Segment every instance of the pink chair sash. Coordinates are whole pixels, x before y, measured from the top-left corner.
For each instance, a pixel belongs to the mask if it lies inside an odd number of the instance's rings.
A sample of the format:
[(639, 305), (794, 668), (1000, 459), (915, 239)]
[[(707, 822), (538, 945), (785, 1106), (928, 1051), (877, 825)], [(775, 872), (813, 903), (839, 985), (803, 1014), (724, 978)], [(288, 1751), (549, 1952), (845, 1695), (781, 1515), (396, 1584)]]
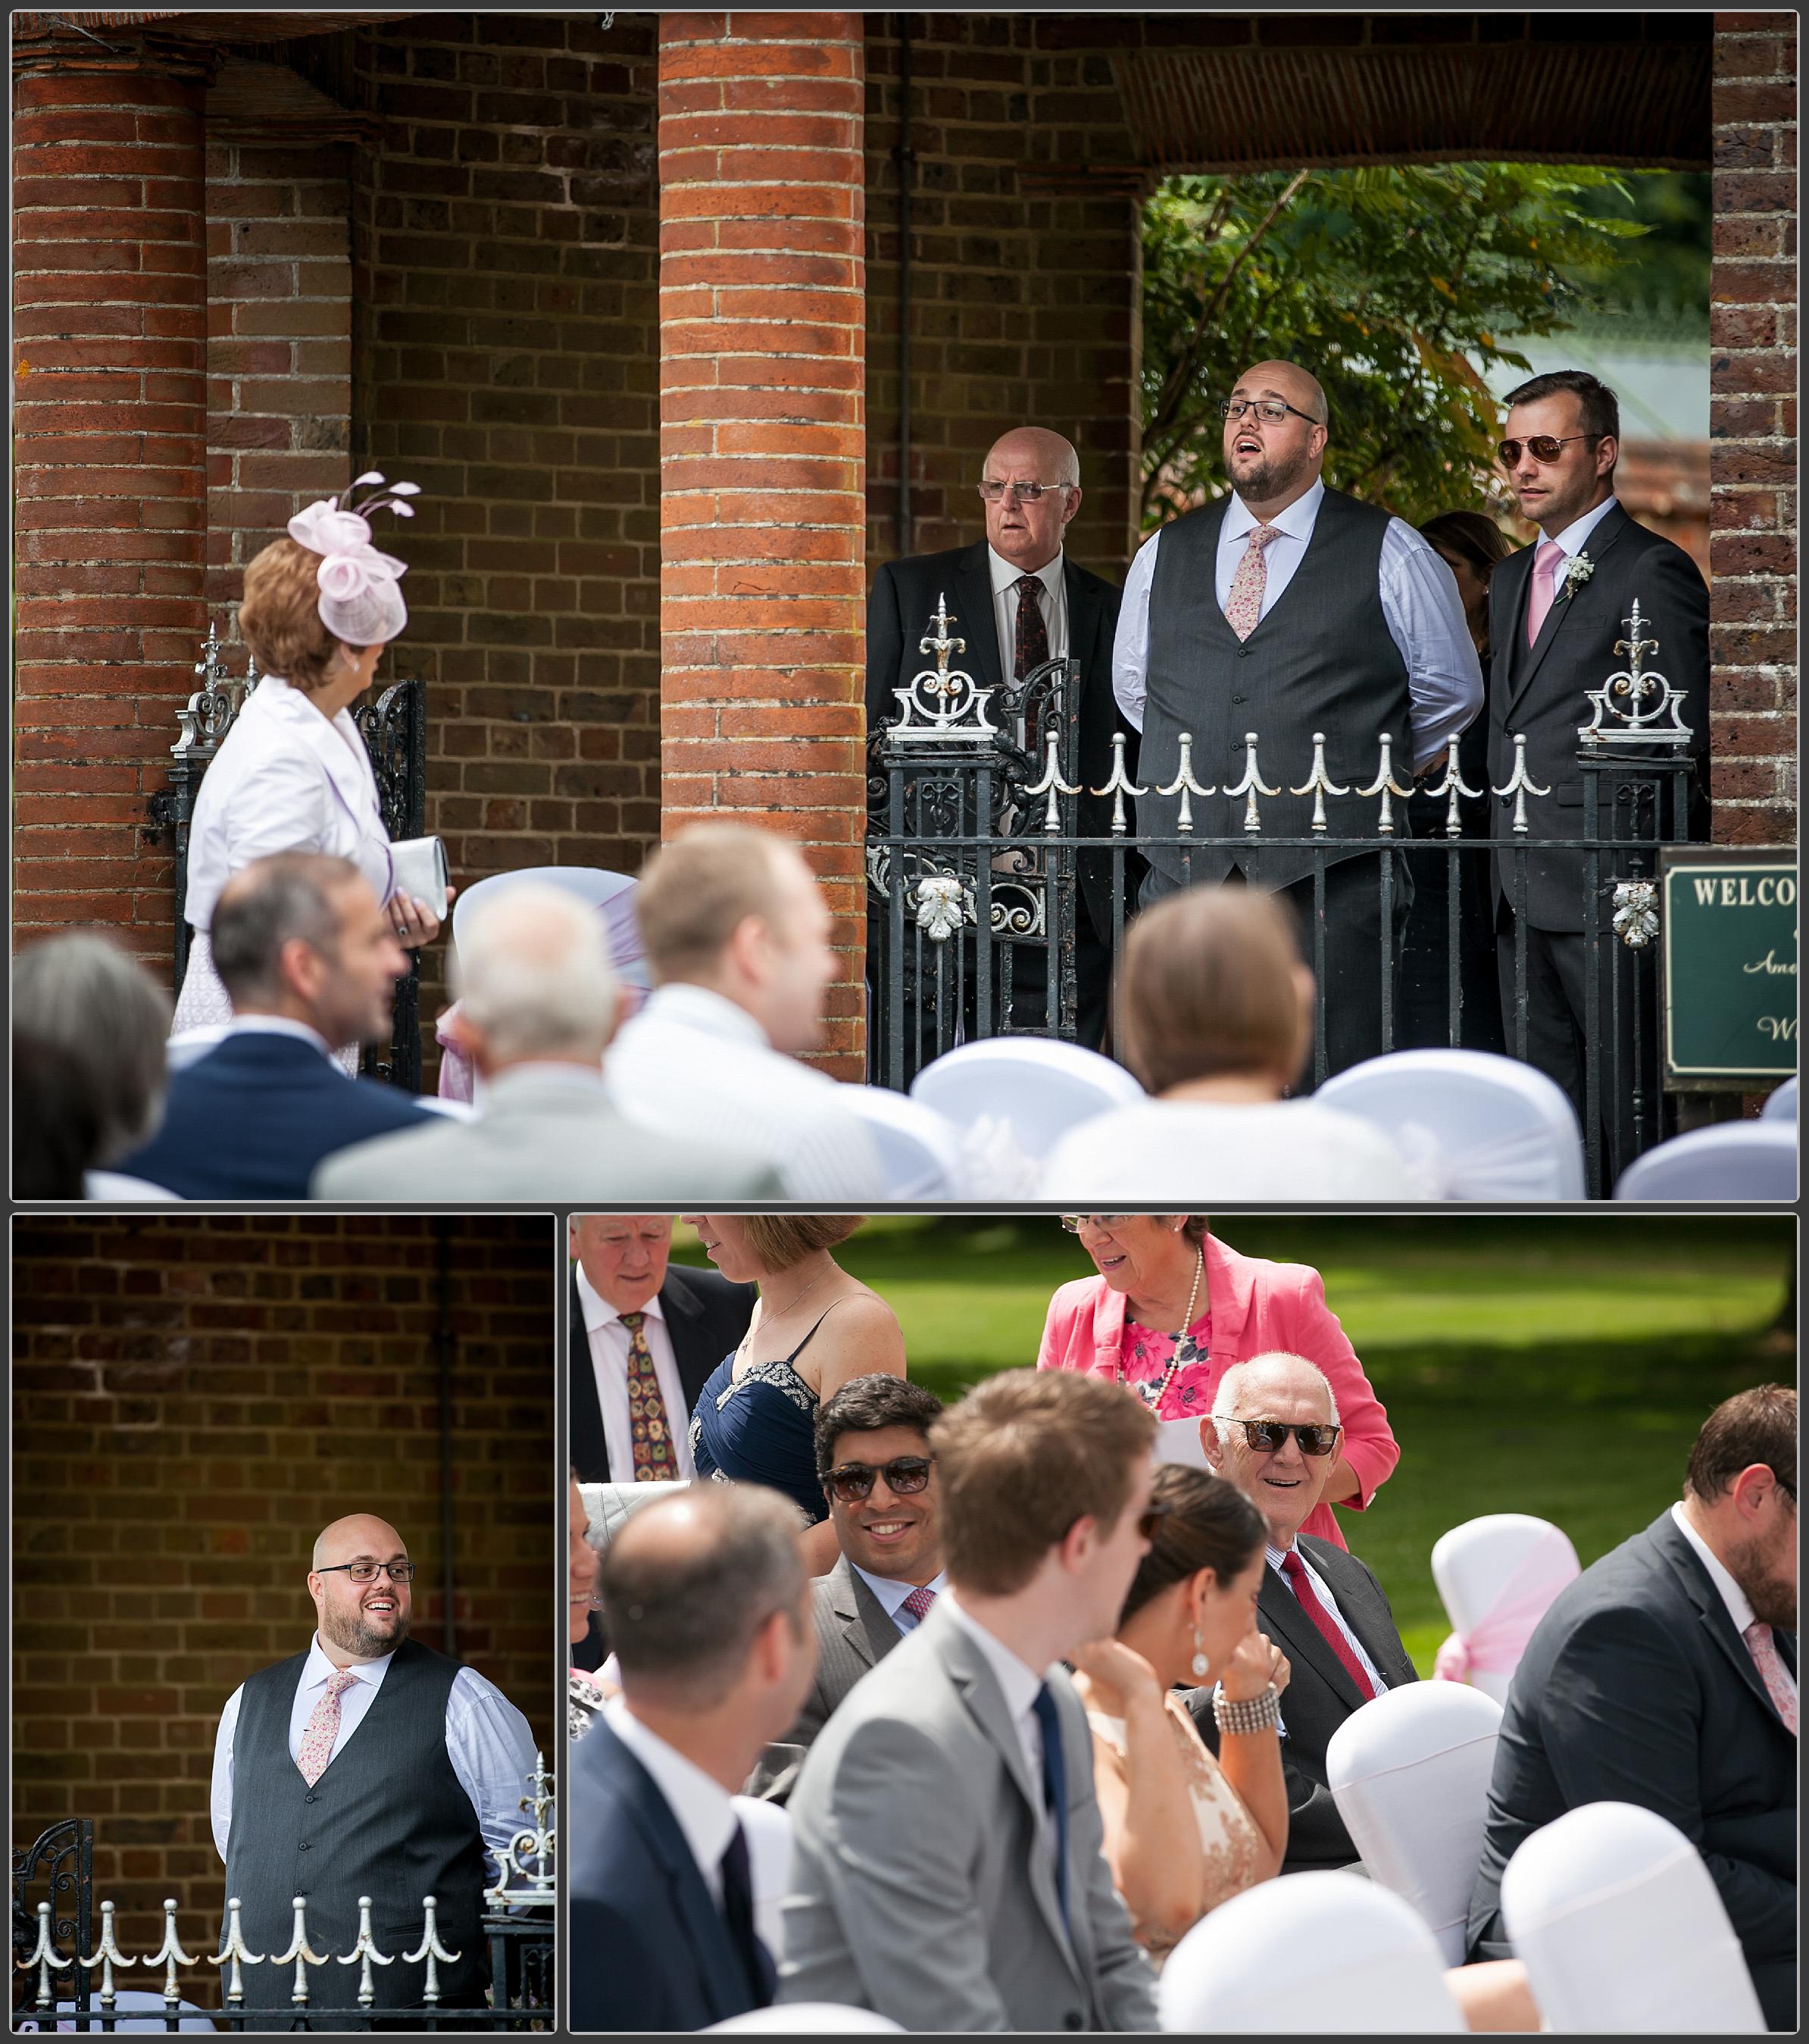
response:
[(1580, 1573), (1577, 1558), (1569, 1539), (1556, 1527), (1550, 1527), (1529, 1550), (1494, 1604), (1466, 1634), (1454, 1631), (1438, 1648), (1435, 1662), (1435, 1679), (1465, 1682), (1473, 1671), (1511, 1675), (1537, 1625), (1559, 1593)]

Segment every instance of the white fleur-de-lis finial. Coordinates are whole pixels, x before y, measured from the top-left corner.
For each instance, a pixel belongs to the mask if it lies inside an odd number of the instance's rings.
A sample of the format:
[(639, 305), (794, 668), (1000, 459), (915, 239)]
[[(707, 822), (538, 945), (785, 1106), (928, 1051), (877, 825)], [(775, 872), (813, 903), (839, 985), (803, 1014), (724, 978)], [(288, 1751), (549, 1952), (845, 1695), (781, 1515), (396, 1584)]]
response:
[(1394, 828), (1391, 804), (1394, 798), (1409, 799), (1413, 790), (1401, 786), (1393, 777), (1392, 764), (1392, 734), (1385, 731), (1380, 734), (1380, 763), (1377, 778), (1372, 784), (1357, 791), (1363, 797), (1381, 797), (1378, 830), (1380, 836), (1393, 835)]
[(1511, 795), (1515, 797), (1515, 809), (1511, 827), (1515, 834), (1527, 835), (1529, 828), (1526, 804), (1527, 794), (1540, 797), (1549, 796), (1550, 789), (1534, 784), (1527, 772), (1526, 758), (1527, 737), (1524, 732), (1514, 736), (1515, 764), (1508, 784), (1492, 791), (1502, 799)]
[(1162, 797), (1180, 796), (1176, 822), (1177, 834), (1191, 833), (1193, 828), (1192, 797), (1196, 795), (1203, 799), (1215, 794), (1216, 788), (1199, 785), (1193, 772), (1192, 753), (1193, 734), (1183, 732), (1178, 738), (1179, 763), (1175, 780), (1156, 790)]
[(1128, 828), (1125, 802), (1127, 794), (1134, 798), (1144, 795), (1147, 790), (1132, 783), (1125, 769), (1126, 736), (1122, 732), (1115, 732), (1112, 740), (1113, 765), (1105, 786), (1091, 791), (1097, 797), (1113, 796), (1113, 809), (1111, 829), (1113, 835), (1123, 835)]
[(1242, 827), (1246, 833), (1255, 834), (1261, 831), (1257, 800), (1258, 793), (1273, 797), (1281, 791), (1262, 781), (1257, 763), (1258, 733), (1250, 731), (1245, 735), (1246, 757), (1244, 773), (1237, 782), (1227, 786), (1223, 793), (1229, 798), (1245, 797), (1246, 807)]
[(1348, 787), (1339, 786), (1330, 778), (1326, 766), (1324, 733), (1318, 732), (1312, 733), (1313, 755), (1312, 769), (1306, 783), (1289, 791), (1298, 797), (1312, 793), (1315, 800), (1310, 828), (1315, 833), (1324, 833), (1328, 827), (1324, 798), (1328, 793), (1339, 797), (1350, 793)]

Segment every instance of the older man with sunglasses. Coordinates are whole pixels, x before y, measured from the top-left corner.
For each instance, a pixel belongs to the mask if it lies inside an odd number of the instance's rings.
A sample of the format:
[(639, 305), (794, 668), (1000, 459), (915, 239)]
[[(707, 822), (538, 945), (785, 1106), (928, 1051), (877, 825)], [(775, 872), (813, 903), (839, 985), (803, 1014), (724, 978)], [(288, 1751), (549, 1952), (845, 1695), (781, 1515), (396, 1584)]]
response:
[[(1582, 836), (1584, 793), (1577, 731), (1592, 718), (1586, 694), (1627, 667), (1625, 623), (1638, 599), (1649, 641), (1643, 659), (1681, 694), (1679, 714), (1692, 734), (1684, 753), (1694, 768), (1684, 823), (1692, 840), (1707, 836), (1709, 723), (1708, 595), (1700, 571), (1682, 548), (1634, 522), (1614, 494), (1619, 419), (1615, 394), (1587, 371), (1564, 370), (1538, 375), (1508, 394), (1505, 435), (1496, 451), (1525, 517), (1539, 528), (1540, 540), (1500, 563), (1490, 581), (1489, 768), (1492, 788), (1506, 787), (1514, 772), (1515, 736), (1525, 735), (1527, 773), (1546, 794), (1527, 801), (1524, 932), (1515, 896), (1515, 855), (1494, 855), (1498, 964), (1508, 1043), (1515, 1043), (1517, 948), (1525, 937), (1528, 1060), (1562, 1085), (1583, 1117), (1588, 971), (1583, 947), (1586, 852), (1537, 849), (1542, 841)], [(1602, 1094), (1611, 1166), (1617, 1170), (1628, 1155), (1630, 1132), (1606, 1084)], [(1511, 836), (1516, 797), (1496, 797), (1495, 836)], [(1604, 927), (1600, 975), (1604, 1018), (1612, 1013), (1607, 970), (1614, 940)], [(1630, 1051), (1634, 1003), (1621, 998), (1623, 1054)], [(1655, 999), (1643, 1017), (1646, 1042), (1657, 1042)]]
[[(1300, 1534), (1337, 1463), (1342, 1431), (1331, 1385), (1316, 1366), (1300, 1356), (1274, 1352), (1237, 1366), (1223, 1376), (1200, 1433), (1208, 1464), (1253, 1499), (1269, 1524), (1266, 1570), (1258, 1598), (1259, 1625), (1289, 1655), (1293, 1673), (1282, 1708), (1282, 1758), (1291, 1816), (1282, 1873), (1350, 1866), (1358, 1857), (1327, 1785), (1326, 1753), (1332, 1733), (1356, 1710), (1385, 1690), (1417, 1679), (1381, 1588), (1365, 1564), (1331, 1543)], [(1198, 1731), (1216, 1753), (1218, 1734), (1210, 1690), (1199, 1690), (1187, 1700)]]

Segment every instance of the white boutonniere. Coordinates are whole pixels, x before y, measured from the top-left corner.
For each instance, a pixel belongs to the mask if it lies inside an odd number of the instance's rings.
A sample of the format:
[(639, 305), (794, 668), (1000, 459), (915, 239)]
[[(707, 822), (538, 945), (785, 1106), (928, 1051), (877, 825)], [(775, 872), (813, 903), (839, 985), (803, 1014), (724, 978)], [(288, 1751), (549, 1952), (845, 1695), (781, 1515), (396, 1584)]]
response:
[(1584, 552), (1568, 559), (1557, 594), (1559, 601), (1568, 599), (1578, 588), (1589, 579), (1594, 571), (1595, 564)]

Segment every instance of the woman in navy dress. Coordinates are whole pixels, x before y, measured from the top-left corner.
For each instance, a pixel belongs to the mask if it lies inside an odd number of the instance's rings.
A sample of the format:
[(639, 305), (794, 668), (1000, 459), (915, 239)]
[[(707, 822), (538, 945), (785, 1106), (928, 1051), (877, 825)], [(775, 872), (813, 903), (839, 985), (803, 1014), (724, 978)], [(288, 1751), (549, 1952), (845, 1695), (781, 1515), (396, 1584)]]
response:
[(780, 1490), (799, 1507), (806, 1523), (805, 1554), (812, 1575), (827, 1574), (840, 1555), (816, 1467), (814, 1424), (820, 1405), (853, 1377), (880, 1373), (906, 1375), (903, 1339), (897, 1316), (877, 1293), (839, 1268), (830, 1251), (860, 1227), (863, 1216), (782, 1215), (686, 1216), (715, 1266), (734, 1281), (756, 1283), (760, 1297), (743, 1343), (719, 1365), (701, 1393), (690, 1424), (690, 1444), (697, 1478), (752, 1481)]

